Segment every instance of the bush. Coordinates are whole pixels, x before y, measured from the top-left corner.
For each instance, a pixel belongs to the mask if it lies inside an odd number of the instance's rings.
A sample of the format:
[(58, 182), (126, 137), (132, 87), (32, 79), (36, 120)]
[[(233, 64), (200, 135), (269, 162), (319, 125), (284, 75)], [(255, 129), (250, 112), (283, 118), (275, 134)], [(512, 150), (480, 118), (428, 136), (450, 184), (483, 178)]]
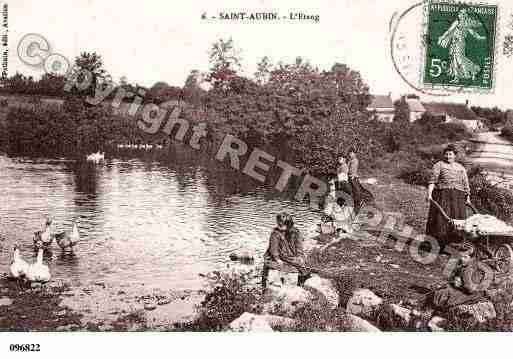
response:
[(417, 161), (413, 161), (409, 163), (405, 166), (401, 172), (398, 177), (403, 180), (407, 183), (417, 185), (427, 186), (432, 172), (432, 168), (433, 164), (428, 161), (422, 160), (419, 157)]
[[(214, 131), (221, 134), (231, 133), (252, 146), (278, 145), (290, 158), (285, 159), (299, 168), (303, 168), (313, 174), (323, 174), (335, 170), (337, 156), (347, 151), (350, 146), (357, 146), (362, 157), (375, 158), (374, 151), (378, 144), (372, 132), (376, 127), (366, 110), (370, 102), (369, 90), (359, 73), (342, 64), (336, 64), (328, 71), (322, 71), (299, 59), (295, 64), (279, 65), (270, 72), (268, 82), (260, 83), (234, 74), (222, 80), (222, 86), (215, 84), (205, 97), (205, 104), (208, 111), (209, 124)], [(364, 166), (367, 161), (360, 161)]]
[(258, 305), (260, 297), (260, 290), (251, 284), (251, 279), (257, 275), (255, 271), (251, 271), (242, 273), (236, 272), (223, 272), (215, 271), (205, 276), (209, 283), (209, 288), (205, 297), (199, 309), (199, 317), (195, 322), (191, 324), (192, 329), (201, 330), (211, 330), (216, 331), (224, 329), (234, 320), (245, 312), (250, 312), (254, 313), (258, 312)]
[(24, 108), (16, 107), (10, 108), (7, 114), (6, 123), (7, 132), (6, 141), (7, 151), (11, 153), (24, 154), (75, 154), (79, 152), (93, 152), (104, 146), (112, 137), (114, 133), (110, 111), (102, 107), (87, 107), (82, 104), (67, 104), (63, 107), (37, 104), (31, 107)]
[(508, 120), (504, 126), (501, 131), (501, 135), (507, 139), (511, 141), (513, 141), (513, 122), (512, 120)]
[(469, 173), (469, 178), (471, 193), (471, 201), (476, 206), (479, 211), (493, 215), (502, 220), (507, 221), (513, 220), (513, 194), (511, 191), (498, 187), (487, 180), (486, 176), (481, 168), (477, 167), (470, 170)]
[(384, 147), (387, 152), (404, 151), (414, 154), (419, 148), (436, 145), (442, 145), (451, 142), (460, 141), (469, 137), (469, 134), (463, 125), (455, 123), (424, 122), (419, 120), (413, 123), (376, 123), (376, 131), (371, 133)]
[(438, 125), (439, 132), (444, 134), (444, 138), (445, 138), (449, 141), (458, 141), (468, 137), (468, 133), (466, 128), (464, 125), (457, 123), (446, 123)]
[(43, 102), (42, 101), (40, 96), (30, 96), (28, 99), (28, 103), (34, 105), (39, 105)]
[[(481, 168), (477, 167), (471, 169), (468, 173), (472, 202), (480, 212), (493, 215), (502, 220), (507, 221), (513, 220), (513, 194), (509, 190), (497, 187), (488, 181), (485, 174)], [(406, 183), (418, 185), (427, 185), (430, 177), (433, 163), (426, 160), (418, 159), (407, 162), (402, 169), (398, 177), (404, 180)]]

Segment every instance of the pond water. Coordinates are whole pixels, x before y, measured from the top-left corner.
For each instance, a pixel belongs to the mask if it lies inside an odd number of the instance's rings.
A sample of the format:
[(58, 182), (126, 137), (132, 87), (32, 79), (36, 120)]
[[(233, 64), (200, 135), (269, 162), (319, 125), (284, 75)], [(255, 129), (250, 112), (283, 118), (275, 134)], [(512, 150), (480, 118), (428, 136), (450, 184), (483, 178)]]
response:
[(113, 288), (144, 285), (175, 290), (197, 290), (205, 284), (199, 274), (225, 268), (230, 261), (229, 254), (240, 247), (256, 250), (258, 265), (265, 250), (277, 213), (284, 210), (293, 214), (298, 227), (306, 237), (313, 237), (319, 214), (286, 194), (276, 192), (269, 186), (260, 185), (244, 175), (238, 175), (224, 168), (212, 158), (191, 153), (190, 149), (177, 147), (169, 150), (147, 153), (120, 153), (108, 155), (105, 164), (93, 165), (66, 159), (41, 159), (0, 156), (0, 268), (6, 272), (12, 257), (12, 247), (16, 241), (20, 246), (23, 257), (30, 262), (36, 260), (32, 245), (34, 232), (41, 229), (46, 216), (53, 218), (55, 232), (71, 229), (73, 219), (77, 221), (82, 241), (75, 247), (75, 256), (63, 255), (54, 241), (52, 252), (45, 256), (54, 278), (65, 280), (78, 288), (100, 281)]

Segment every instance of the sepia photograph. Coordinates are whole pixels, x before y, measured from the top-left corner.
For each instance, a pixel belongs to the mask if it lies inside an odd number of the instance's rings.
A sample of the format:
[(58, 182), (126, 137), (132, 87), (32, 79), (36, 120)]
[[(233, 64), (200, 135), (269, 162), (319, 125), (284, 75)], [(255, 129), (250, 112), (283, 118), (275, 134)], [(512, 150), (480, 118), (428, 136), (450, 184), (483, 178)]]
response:
[(261, 0), (246, 1), (134, 2), (86, 0), (62, 1), (0, 1), (1, 78), (0, 86), (0, 351), (13, 356), (18, 352), (51, 352), (57, 349), (36, 335), (44, 331), (57, 340), (73, 332), (76, 339), (103, 340), (116, 333), (165, 332), (160, 341), (179, 340), (178, 333), (202, 333), (196, 341), (217, 331), (236, 339), (236, 332), (250, 332), (255, 343), (263, 332), (336, 332), (349, 341), (350, 332), (366, 332), (369, 340), (388, 332), (452, 339), (456, 332), (513, 332), (513, 5), (510, 1), (392, 0), (298, 2)]

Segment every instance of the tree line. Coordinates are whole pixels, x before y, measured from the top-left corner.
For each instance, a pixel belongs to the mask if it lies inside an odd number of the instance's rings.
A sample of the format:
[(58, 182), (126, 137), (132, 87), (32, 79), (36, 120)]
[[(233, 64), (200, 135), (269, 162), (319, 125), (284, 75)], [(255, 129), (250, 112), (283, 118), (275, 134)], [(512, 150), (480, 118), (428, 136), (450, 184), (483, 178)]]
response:
[[(410, 149), (413, 135), (415, 144), (425, 142), (425, 131), (416, 124), (399, 125), (378, 123), (366, 109), (371, 101), (369, 88), (360, 72), (344, 64), (334, 63), (329, 69), (321, 69), (299, 56), (291, 63), (274, 63), (266, 55), (259, 60), (255, 73), (250, 76), (244, 75), (241, 65), (241, 51), (237, 49), (232, 39), (221, 39), (213, 44), (209, 51), (210, 68), (204, 72), (192, 70), (182, 86), (171, 86), (161, 80), (149, 88), (132, 84), (124, 77), (115, 86), (123, 88), (126, 93), (143, 97), (145, 101), (157, 104), (171, 100), (183, 100), (202, 110), (210, 134), (214, 140), (229, 133), (245, 141), (250, 146), (260, 146), (307, 172), (318, 174), (334, 172), (337, 166), (336, 159), (352, 148), (358, 150), (363, 168), (371, 167), (387, 152)], [(33, 109), (11, 109), (7, 117), (9, 131), (8, 146), (11, 150), (48, 149), (70, 152), (97, 150), (112, 142), (153, 141), (137, 127), (137, 121), (113, 115), (109, 108), (95, 109), (83, 104), (84, 97), (93, 95), (96, 87), (112, 84), (112, 78), (104, 67), (101, 56), (96, 53), (83, 52), (75, 60), (72, 75), (78, 80), (83, 68), (93, 75), (92, 85), (85, 89), (72, 88), (69, 92), (63, 93), (65, 78), (53, 75), (45, 75), (39, 81), (17, 74), (5, 80), (1, 92), (47, 96), (66, 96), (66, 105), (60, 109), (40, 106)], [(429, 138), (436, 141), (443, 141), (447, 136), (445, 130), (437, 128)], [(201, 86), (203, 81), (209, 84), (208, 92)], [(113, 90), (106, 100), (112, 99), (117, 91)], [(125, 100), (131, 102), (130, 94)]]

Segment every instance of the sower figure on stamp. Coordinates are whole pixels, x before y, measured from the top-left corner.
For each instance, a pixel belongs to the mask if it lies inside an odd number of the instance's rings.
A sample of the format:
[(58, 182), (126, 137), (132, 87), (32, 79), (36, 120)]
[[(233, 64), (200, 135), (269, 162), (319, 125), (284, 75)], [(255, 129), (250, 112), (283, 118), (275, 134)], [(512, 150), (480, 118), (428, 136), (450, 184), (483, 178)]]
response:
[(310, 272), (305, 266), (305, 256), (303, 250), (303, 240), (298, 229), (294, 227), (292, 217), (286, 213), (281, 213), (277, 215), (277, 225), (272, 231), (269, 242), (269, 246), (264, 255), (264, 263), (262, 277), (262, 288), (266, 289), (268, 275), (270, 270), (288, 271), (288, 272), (295, 271), (299, 272), (298, 281), (297, 285), (301, 286), (310, 276)]
[(480, 70), (480, 66), (467, 57), (465, 53), (467, 35), (470, 35), (478, 40), (484, 40), (487, 38), (477, 33), (474, 29), (483, 26), (478, 20), (471, 18), (466, 9), (463, 9), (458, 12), (457, 18), (443, 35), (438, 38), (438, 45), (444, 48), (449, 48), (450, 61), (449, 70), (449, 74), (453, 76), (452, 83), (457, 83), (462, 79), (474, 79)]

